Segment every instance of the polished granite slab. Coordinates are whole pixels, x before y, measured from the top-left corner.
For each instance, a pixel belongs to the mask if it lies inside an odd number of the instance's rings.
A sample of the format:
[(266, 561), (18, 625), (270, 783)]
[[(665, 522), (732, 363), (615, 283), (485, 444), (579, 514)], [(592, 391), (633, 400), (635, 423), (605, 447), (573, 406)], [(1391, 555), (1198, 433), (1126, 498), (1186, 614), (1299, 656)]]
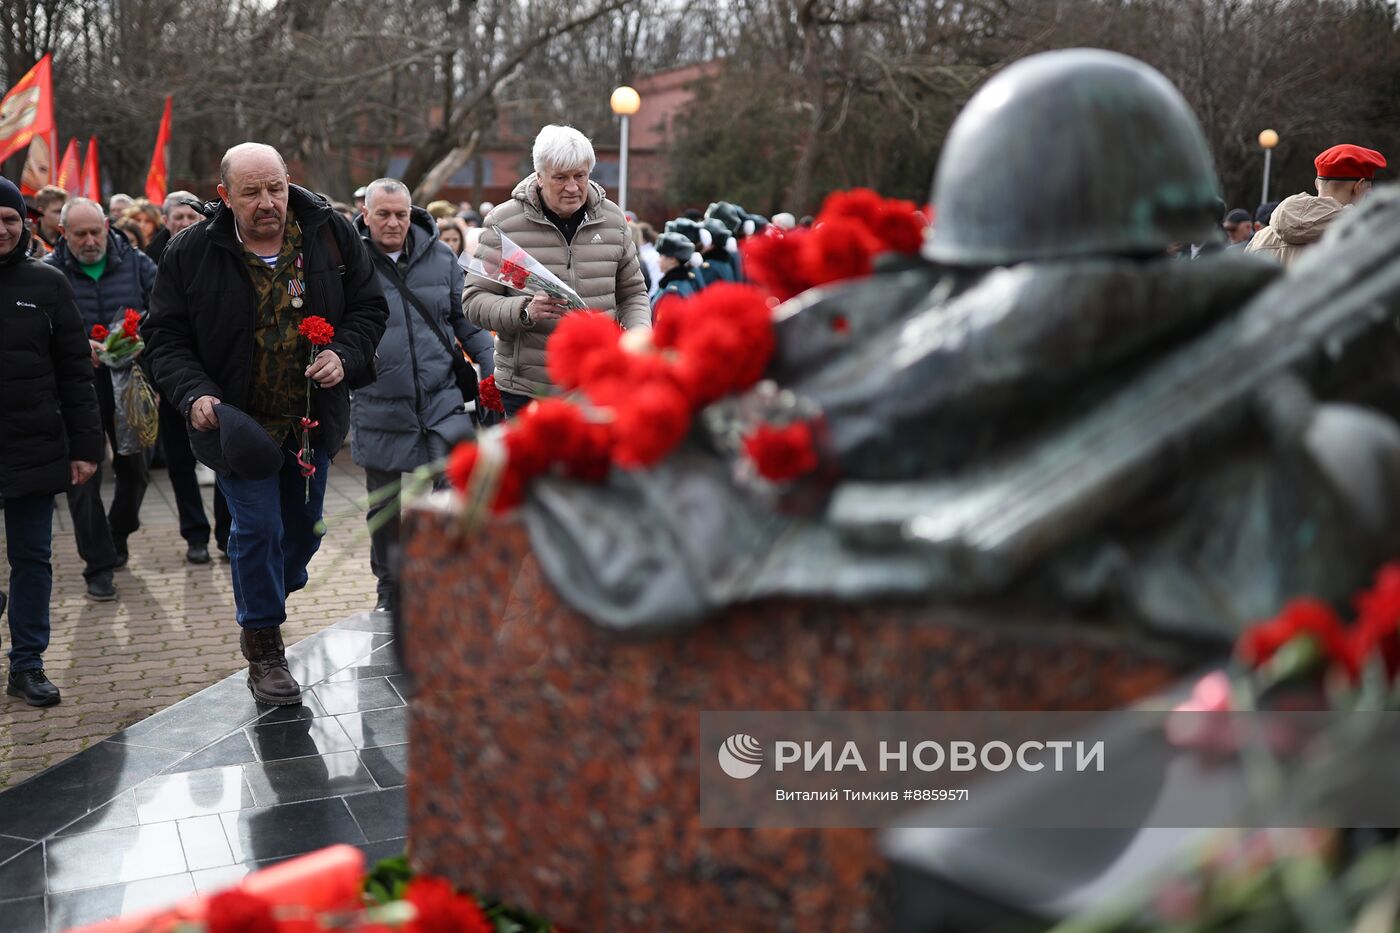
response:
[(388, 615), (370, 612), (347, 619), (289, 648), (290, 667), (308, 689), (303, 706), (275, 708), (254, 703), (241, 671), (0, 794), (0, 915), (5, 933), (46, 933), (220, 889), (255, 869), (335, 843), (358, 845), (371, 860), (402, 852), (405, 837), (406, 705)]

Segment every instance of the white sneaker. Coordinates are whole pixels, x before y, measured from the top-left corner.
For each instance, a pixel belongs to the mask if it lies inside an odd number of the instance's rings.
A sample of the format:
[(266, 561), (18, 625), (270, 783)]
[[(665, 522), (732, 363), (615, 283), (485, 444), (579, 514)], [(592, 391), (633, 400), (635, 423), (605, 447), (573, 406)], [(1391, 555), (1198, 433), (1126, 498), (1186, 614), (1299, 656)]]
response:
[(216, 474), (212, 469), (201, 463), (197, 463), (195, 467), (195, 474), (199, 486), (204, 487), (212, 487), (216, 485)]

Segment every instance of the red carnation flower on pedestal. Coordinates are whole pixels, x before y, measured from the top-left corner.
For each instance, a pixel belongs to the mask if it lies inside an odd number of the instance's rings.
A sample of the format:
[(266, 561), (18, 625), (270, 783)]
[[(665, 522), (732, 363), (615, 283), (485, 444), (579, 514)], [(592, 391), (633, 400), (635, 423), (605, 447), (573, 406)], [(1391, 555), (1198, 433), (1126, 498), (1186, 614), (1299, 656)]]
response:
[(105, 341), (111, 332), (104, 325), (98, 324), (93, 326), (90, 335), (91, 339), (98, 342)]
[(207, 933), (278, 933), (278, 924), (274, 916), (272, 905), (263, 899), (235, 888), (212, 896), (208, 902), (206, 915)]
[(456, 894), (449, 882), (441, 878), (429, 876), (419, 876), (410, 881), (405, 891), (404, 899), (413, 905), (418, 915), (404, 926), (405, 933), (494, 933), (495, 926), (472, 898)]
[(743, 438), (744, 452), (754, 464), (760, 475), (773, 482), (789, 481), (817, 469), (818, 461), (810, 424), (800, 421), (780, 428), (764, 424)]

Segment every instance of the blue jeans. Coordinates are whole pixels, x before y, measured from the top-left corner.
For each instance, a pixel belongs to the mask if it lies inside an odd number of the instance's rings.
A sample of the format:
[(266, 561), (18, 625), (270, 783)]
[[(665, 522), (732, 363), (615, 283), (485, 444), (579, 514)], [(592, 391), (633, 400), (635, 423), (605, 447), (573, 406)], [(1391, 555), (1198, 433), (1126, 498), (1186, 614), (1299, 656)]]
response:
[(3, 511), (6, 536), (6, 547), (10, 573), (9, 628), (11, 636), (10, 672), (42, 669), (42, 655), (49, 643), (50, 629), (49, 607), (52, 588), (51, 546), (54, 499), (52, 495), (6, 498)]
[(304, 587), (308, 581), (307, 566), (322, 541), (316, 526), (321, 521), (329, 460), (324, 452), (317, 450), (312, 460), (317, 470), (310, 483), (310, 498), (307, 502), (307, 484), (297, 465), (290, 441), (280, 473), (263, 481), (222, 475), (217, 482), (228, 504), (232, 517), (228, 550), (238, 623), (245, 628), (263, 628), (279, 626), (286, 620), (285, 603), (287, 595)]

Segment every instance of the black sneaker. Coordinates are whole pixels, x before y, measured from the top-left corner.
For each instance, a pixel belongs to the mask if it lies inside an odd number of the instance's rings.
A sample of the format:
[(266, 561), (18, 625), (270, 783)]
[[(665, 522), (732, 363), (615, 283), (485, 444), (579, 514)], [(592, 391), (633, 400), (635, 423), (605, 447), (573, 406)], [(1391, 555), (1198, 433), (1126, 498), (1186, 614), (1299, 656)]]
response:
[(117, 561), (115, 565), (116, 570), (127, 566), (129, 559), (129, 555), (127, 539), (123, 538), (114, 538), (114, 545), (117, 556)]
[(211, 562), (211, 557), (207, 545), (197, 544), (192, 544), (187, 547), (186, 559), (189, 563), (199, 565), (207, 564)]
[(101, 602), (114, 601), (117, 597), (115, 586), (109, 573), (87, 581), (86, 591), (87, 597), (92, 600)]
[(42, 669), (11, 672), (8, 677), (6, 693), (10, 696), (23, 698), (28, 705), (36, 707), (46, 707), (58, 704), (61, 698), (59, 690), (45, 675)]

